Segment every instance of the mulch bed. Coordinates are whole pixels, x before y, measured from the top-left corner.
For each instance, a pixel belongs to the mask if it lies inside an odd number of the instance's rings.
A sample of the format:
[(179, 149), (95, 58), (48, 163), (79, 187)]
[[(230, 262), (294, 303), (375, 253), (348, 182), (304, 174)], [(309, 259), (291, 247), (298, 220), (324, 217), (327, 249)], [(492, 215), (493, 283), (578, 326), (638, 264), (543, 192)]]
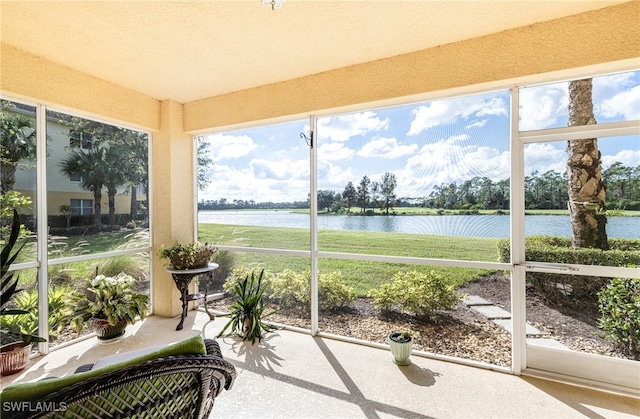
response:
[[(348, 307), (330, 312), (321, 312), (319, 318), (319, 328), (321, 332), (386, 344), (387, 334), (394, 330), (411, 329), (420, 333), (414, 344), (414, 349), (459, 358), (472, 360), (505, 367), (511, 366), (511, 337), (509, 333), (484, 317), (461, 303), (452, 310), (440, 312), (436, 321), (394, 311), (382, 314), (376, 311), (370, 298), (359, 298)], [(527, 287), (527, 322), (545, 333), (544, 338), (553, 338), (573, 350), (623, 358), (627, 358), (609, 342), (599, 337), (600, 332), (596, 325), (598, 314), (593, 302), (579, 307), (554, 306), (538, 295), (533, 288)], [(459, 292), (469, 295), (477, 295), (510, 312), (510, 280), (500, 272), (481, 277), (459, 288)], [(282, 324), (310, 329), (310, 316), (308, 310), (273, 307), (278, 312), (267, 320)], [(225, 312), (233, 302), (232, 297), (210, 302), (210, 307)]]

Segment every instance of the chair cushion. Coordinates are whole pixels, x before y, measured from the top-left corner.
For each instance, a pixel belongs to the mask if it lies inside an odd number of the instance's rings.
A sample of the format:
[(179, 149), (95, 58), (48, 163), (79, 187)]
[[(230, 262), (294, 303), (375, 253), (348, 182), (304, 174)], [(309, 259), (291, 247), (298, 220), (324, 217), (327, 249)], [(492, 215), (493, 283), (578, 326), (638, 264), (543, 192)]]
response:
[(8, 386), (0, 393), (0, 398), (3, 406), (8, 402), (36, 401), (47, 395), (72, 384), (113, 371), (150, 360), (178, 355), (206, 355), (206, 348), (203, 340), (200, 335), (195, 335), (187, 339), (159, 347), (154, 347), (155, 349), (137, 356), (117, 362), (109, 364), (99, 368), (88, 371), (57, 378), (40, 381), (16, 384)]

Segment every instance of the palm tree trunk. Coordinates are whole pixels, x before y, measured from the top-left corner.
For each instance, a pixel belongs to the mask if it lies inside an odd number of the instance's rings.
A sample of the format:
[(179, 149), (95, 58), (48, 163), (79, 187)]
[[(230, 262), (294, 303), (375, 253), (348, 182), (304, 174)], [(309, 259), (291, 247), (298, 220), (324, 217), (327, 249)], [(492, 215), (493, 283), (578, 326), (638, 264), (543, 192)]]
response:
[[(596, 138), (591, 139), (571, 140), (567, 141), (567, 150), (568, 158), (567, 163), (569, 206), (572, 230), (572, 246), (580, 247), (608, 249), (606, 230), (606, 216), (599, 212), (605, 210), (605, 188), (601, 176), (601, 153), (599, 152)], [(592, 79), (586, 79), (569, 82), (569, 126), (581, 126), (596, 123), (593, 113), (592, 92)]]
[(94, 225), (97, 231), (101, 231), (102, 229), (101, 218), (101, 202), (102, 194), (100, 189), (96, 190), (94, 190)]
[(135, 221), (137, 218), (137, 184), (135, 183), (131, 183), (131, 191), (130, 195), (131, 199), (130, 206), (130, 217), (131, 221)]

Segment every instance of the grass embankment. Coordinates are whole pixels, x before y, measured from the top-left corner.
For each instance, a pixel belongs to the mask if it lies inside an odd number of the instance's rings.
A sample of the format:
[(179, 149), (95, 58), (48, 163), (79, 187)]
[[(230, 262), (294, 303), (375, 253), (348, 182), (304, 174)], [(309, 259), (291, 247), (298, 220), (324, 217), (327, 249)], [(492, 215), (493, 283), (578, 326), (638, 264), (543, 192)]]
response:
[[(318, 236), (319, 251), (392, 256), (397, 256), (485, 261), (497, 261), (497, 239), (430, 236), (394, 233), (383, 233), (352, 231), (320, 230)], [(414, 270), (422, 272), (434, 270), (445, 276), (455, 285), (463, 284), (488, 271), (480, 269), (460, 268), (328, 258), (322, 258), (319, 262), (319, 272), (341, 271), (346, 283), (355, 289), (359, 296), (367, 296), (369, 290), (389, 281), (396, 272)], [(309, 231), (305, 229), (245, 226), (214, 224), (199, 224), (199, 241), (221, 245), (298, 250), (308, 250), (310, 246)], [(308, 257), (285, 256), (268, 254), (236, 252), (236, 264), (276, 272), (289, 268), (298, 271), (310, 270)]]

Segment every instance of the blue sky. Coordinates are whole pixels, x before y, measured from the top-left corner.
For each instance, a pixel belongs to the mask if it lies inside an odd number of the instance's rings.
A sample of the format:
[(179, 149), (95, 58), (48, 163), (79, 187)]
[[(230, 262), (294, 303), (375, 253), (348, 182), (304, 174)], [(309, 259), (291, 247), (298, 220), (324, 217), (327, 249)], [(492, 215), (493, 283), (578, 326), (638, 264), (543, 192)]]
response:
[[(364, 175), (377, 182), (386, 171), (394, 173), (398, 181), (397, 196), (416, 197), (428, 195), (434, 185), (485, 176), (497, 181), (509, 177), (509, 91), (501, 91), (374, 110), (318, 119), (317, 138), (319, 189), (331, 189), (341, 193), (348, 181), (357, 185)], [(224, 198), (276, 202), (283, 201), (306, 200), (309, 189), (309, 150), (299, 132), (309, 132), (309, 120), (300, 121), (215, 134), (204, 137), (210, 144), (210, 156), (215, 163), (207, 175), (213, 180), (205, 191), (199, 191), (199, 200)], [(598, 123), (640, 119), (640, 71), (595, 78), (593, 84), (594, 111)], [(520, 89), (520, 130), (562, 127), (567, 126), (567, 82)], [(531, 144), (526, 147), (525, 174), (535, 170), (543, 173), (548, 170), (565, 171), (565, 141), (551, 143)], [(605, 169), (617, 160), (628, 166), (640, 166), (640, 136), (598, 139)]]

